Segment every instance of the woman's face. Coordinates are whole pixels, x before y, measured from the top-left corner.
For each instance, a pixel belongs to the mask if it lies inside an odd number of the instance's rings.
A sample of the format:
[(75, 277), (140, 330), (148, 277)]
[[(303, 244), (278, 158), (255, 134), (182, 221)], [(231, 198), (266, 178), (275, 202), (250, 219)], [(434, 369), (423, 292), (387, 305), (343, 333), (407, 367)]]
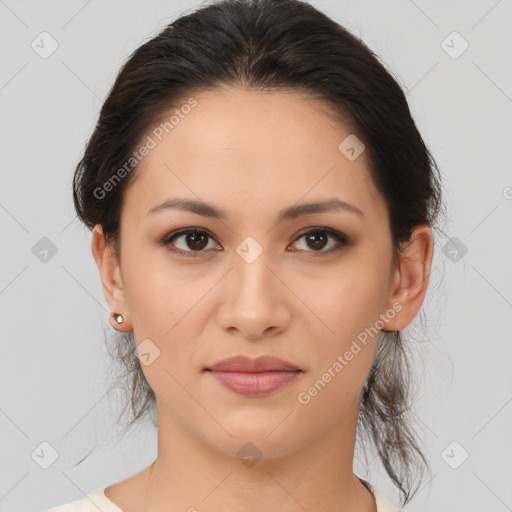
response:
[[(400, 276), (392, 266), (392, 245), (386, 204), (370, 179), (364, 151), (356, 158), (359, 147), (350, 139), (338, 147), (351, 133), (325, 116), (319, 105), (296, 94), (251, 92), (238, 89), (223, 89), (193, 95), (197, 102), (159, 142), (159, 131), (148, 133), (156, 143), (139, 164), (137, 180), (125, 191), (121, 222), (121, 260), (112, 310), (126, 315), (125, 328), (132, 326), (145, 376), (156, 395), (160, 423), (171, 423), (223, 452), (234, 454), (249, 440), (270, 458), (290, 453), (346, 421), (347, 412), (357, 410), (359, 394), (374, 359), (380, 329), (394, 330), (401, 306), (393, 294)], [(207, 369), (225, 358), (238, 355), (279, 357), (300, 369), (280, 388), (258, 395), (238, 380), (239, 392), (225, 386)], [(209, 205), (196, 211), (160, 206), (176, 199)], [(352, 206), (309, 210), (304, 205), (338, 200)], [(172, 234), (189, 227), (192, 233), (182, 233), (170, 240)], [(314, 233), (320, 228), (328, 228), (333, 234)], [(211, 214), (214, 210), (222, 213), (222, 219)]]

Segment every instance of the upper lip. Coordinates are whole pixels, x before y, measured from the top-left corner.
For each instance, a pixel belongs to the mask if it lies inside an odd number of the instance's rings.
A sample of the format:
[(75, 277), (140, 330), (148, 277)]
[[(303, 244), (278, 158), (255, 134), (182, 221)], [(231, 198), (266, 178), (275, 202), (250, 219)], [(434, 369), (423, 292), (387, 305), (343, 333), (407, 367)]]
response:
[(242, 355), (235, 356), (223, 359), (215, 364), (206, 368), (206, 370), (221, 371), (257, 372), (270, 371), (299, 371), (298, 367), (286, 361), (270, 355), (264, 355), (254, 358)]

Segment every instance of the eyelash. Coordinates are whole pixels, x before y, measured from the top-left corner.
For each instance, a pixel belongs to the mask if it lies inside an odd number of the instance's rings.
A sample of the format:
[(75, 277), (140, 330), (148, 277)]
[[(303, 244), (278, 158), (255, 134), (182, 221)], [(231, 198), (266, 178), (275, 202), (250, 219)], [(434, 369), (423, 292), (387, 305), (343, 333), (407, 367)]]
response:
[[(322, 250), (318, 251), (304, 251), (310, 253), (315, 257), (336, 252), (351, 244), (350, 240), (346, 235), (328, 227), (314, 227), (302, 232), (295, 240), (294, 243), (296, 242), (306, 235), (315, 234), (327, 235), (336, 239), (339, 245), (326, 251)], [(207, 252), (203, 250), (197, 251), (184, 251), (180, 249), (171, 249), (170, 244), (176, 239), (184, 235), (190, 234), (205, 235), (212, 239), (216, 239), (209, 231), (203, 228), (183, 228), (167, 235), (160, 241), (160, 245), (165, 246), (170, 252), (188, 257), (198, 257), (198, 253)]]

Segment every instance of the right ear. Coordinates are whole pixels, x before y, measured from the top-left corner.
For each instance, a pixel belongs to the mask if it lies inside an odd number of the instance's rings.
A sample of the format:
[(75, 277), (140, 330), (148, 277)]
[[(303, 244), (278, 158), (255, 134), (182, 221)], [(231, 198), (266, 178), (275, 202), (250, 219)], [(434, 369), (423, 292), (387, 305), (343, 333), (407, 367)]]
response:
[[(91, 251), (99, 270), (104, 294), (109, 306), (110, 311), (109, 320), (114, 329), (121, 331), (130, 331), (132, 327), (126, 299), (121, 269), (113, 248), (111, 244), (107, 243), (101, 225), (97, 223), (92, 232)], [(114, 318), (113, 313), (120, 314), (124, 317), (123, 323), (119, 324)]]

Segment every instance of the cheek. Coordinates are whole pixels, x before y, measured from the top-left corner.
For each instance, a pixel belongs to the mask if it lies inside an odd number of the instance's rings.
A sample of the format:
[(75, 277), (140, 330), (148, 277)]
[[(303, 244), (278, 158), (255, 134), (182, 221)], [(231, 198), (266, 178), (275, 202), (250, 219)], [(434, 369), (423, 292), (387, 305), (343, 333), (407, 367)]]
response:
[(214, 276), (207, 273), (203, 276), (198, 278), (198, 271), (176, 263), (167, 252), (165, 248), (140, 248), (136, 251), (127, 240), (125, 252), (126, 256), (123, 262), (123, 272), (126, 297), (131, 314), (135, 332), (145, 337), (153, 336), (165, 343), (171, 342), (176, 331), (189, 321), (190, 314), (194, 313), (194, 309), (214, 283)]
[(137, 345), (143, 343), (158, 355), (150, 365), (142, 367), (146, 379), (157, 394), (180, 396), (183, 391), (172, 376), (183, 383), (200, 372), (206, 356), (199, 357), (205, 349), (199, 345), (205, 323), (212, 314), (211, 290), (218, 278), (211, 272), (200, 278), (192, 278), (191, 273), (180, 271), (180, 266), (154, 260), (150, 263), (142, 261), (141, 257), (129, 257), (125, 259), (126, 266), (125, 289), (133, 324), (134, 337)]
[[(336, 277), (327, 280), (323, 283), (322, 290), (313, 301), (312, 308), (324, 322), (317, 322), (318, 328), (316, 338), (322, 341), (314, 345), (318, 363), (318, 375), (314, 375), (312, 380), (319, 379), (323, 382), (328, 382), (329, 391), (324, 394), (326, 400), (331, 392), (344, 394), (356, 392), (364, 382), (374, 360), (380, 333), (379, 315), (384, 311), (386, 294), (386, 285), (383, 273), (383, 266), (377, 264), (372, 260), (366, 261), (362, 258), (357, 258), (353, 265), (347, 264), (336, 273)], [(325, 373), (330, 370), (330, 375)]]
[(297, 401), (304, 428), (308, 431), (319, 431), (323, 428), (333, 425), (341, 418), (348, 408), (355, 403), (359, 403), (360, 390), (368, 376), (373, 360), (373, 352), (370, 347), (361, 347), (352, 353), (350, 361), (343, 357), (343, 353), (337, 354), (324, 367), (321, 372), (307, 379), (297, 395)]
[(297, 397), (299, 403), (304, 406), (312, 423), (335, 421), (351, 403), (358, 398), (361, 388), (367, 378), (375, 357), (380, 331), (375, 325), (381, 311), (382, 302), (377, 289), (378, 277), (367, 274), (365, 280), (358, 274), (345, 280), (340, 278), (336, 283), (330, 282), (322, 297), (323, 307), (320, 316), (330, 330), (326, 331), (324, 324), (319, 325), (317, 338), (319, 342), (315, 346), (317, 363), (301, 389), (302, 394)]
[(365, 266), (360, 260), (358, 266), (344, 268), (335, 279), (329, 279), (324, 286), (319, 306), (326, 316), (326, 322), (337, 335), (350, 336), (355, 336), (364, 328), (374, 324), (378, 317), (385, 302), (386, 290), (381, 268), (376, 268), (369, 265)]

